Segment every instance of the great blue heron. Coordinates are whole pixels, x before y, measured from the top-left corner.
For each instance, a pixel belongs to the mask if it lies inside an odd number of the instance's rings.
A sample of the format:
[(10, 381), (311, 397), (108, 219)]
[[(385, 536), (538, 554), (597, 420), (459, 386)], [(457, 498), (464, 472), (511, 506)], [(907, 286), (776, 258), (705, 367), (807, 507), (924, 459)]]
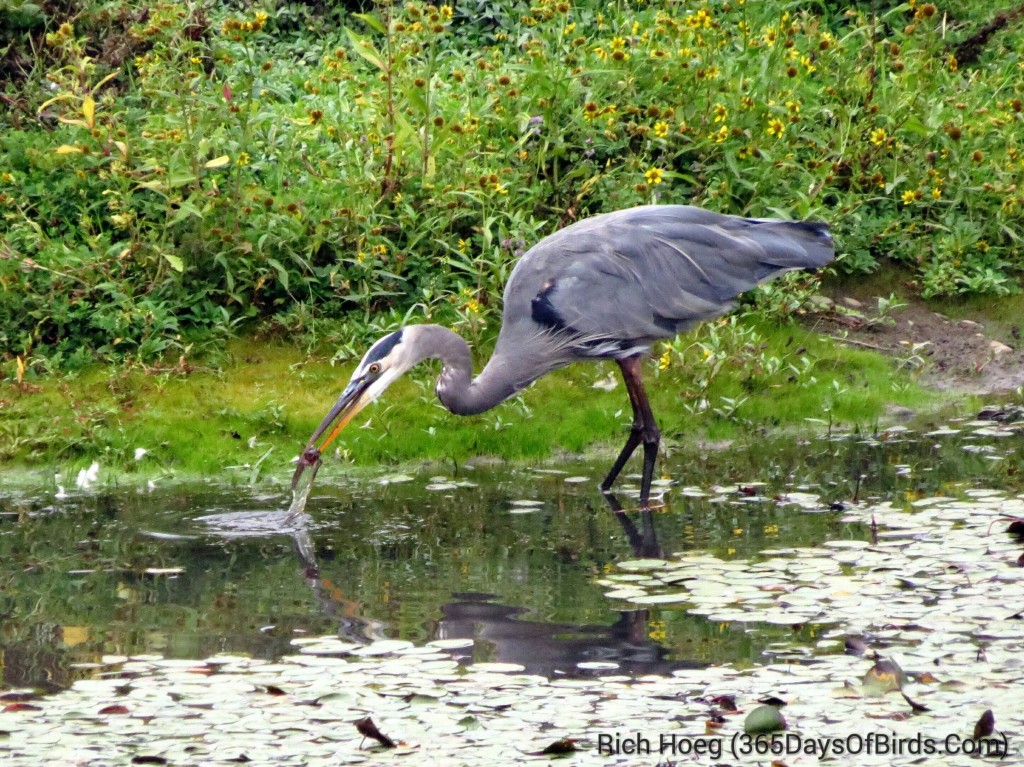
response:
[[(312, 465), (355, 415), (412, 366), (431, 357), (443, 362), (435, 393), (445, 407), (456, 415), (473, 415), (491, 409), (545, 374), (582, 359), (614, 359), (620, 368), (633, 411), (633, 423), (625, 444), (600, 487), (607, 492), (636, 448), (643, 443), (644, 459), (640, 491), (641, 506), (648, 507), (660, 435), (642, 381), (642, 364), (654, 342), (670, 338), (728, 310), (736, 296), (787, 270), (823, 267), (833, 259), (834, 246), (825, 224), (730, 216), (681, 205), (647, 205), (600, 215), (574, 223), (542, 240), (523, 255), (514, 268), (504, 291), (503, 321), (492, 357), (474, 379), (470, 348), (462, 338), (447, 328), (428, 324), (407, 326), (380, 339), (366, 352), (342, 394), (311, 437), (296, 474), (296, 482), (306, 465)], [(313, 445), (330, 428), (319, 449)]]

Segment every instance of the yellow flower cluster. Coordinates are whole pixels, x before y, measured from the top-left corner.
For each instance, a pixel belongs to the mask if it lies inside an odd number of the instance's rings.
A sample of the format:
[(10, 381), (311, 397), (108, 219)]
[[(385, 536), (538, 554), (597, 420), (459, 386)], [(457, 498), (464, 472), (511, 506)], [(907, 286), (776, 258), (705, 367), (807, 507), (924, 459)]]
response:
[(659, 370), (663, 371), (669, 368), (671, 364), (671, 349), (667, 347), (665, 349), (659, 358), (658, 365)]
[(692, 28), (702, 28), (707, 29), (712, 26), (713, 18), (711, 13), (706, 8), (702, 8), (693, 13), (685, 17), (685, 25)]
[(60, 25), (56, 32), (48, 33), (45, 37), (47, 45), (56, 48), (61, 46), (74, 38), (74, 28), (72, 24), (65, 22)]
[(252, 20), (242, 20), (231, 18), (224, 21), (221, 28), (223, 33), (236, 36), (240, 33), (245, 32), (254, 32), (263, 30), (269, 18), (268, 13), (261, 11), (257, 11)]

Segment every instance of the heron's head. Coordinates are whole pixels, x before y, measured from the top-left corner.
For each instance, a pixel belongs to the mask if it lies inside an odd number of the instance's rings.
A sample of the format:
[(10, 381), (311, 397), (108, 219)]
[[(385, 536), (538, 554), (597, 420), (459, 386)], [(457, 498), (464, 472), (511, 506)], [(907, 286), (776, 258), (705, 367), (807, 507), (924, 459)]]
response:
[(412, 351), (412, 329), (403, 329), (390, 334), (378, 340), (366, 353), (353, 373), (349, 382), (334, 405), (309, 440), (307, 451), (326, 432), (327, 436), (317, 450), (322, 453), (360, 410), (380, 396), (389, 385), (420, 360)]

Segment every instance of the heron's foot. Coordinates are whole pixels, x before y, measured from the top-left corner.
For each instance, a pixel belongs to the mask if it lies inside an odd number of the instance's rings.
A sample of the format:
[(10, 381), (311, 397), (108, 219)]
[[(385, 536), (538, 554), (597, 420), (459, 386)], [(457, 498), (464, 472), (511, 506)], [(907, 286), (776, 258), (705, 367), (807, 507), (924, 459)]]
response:
[(646, 511), (657, 511), (669, 508), (668, 504), (661, 500), (651, 503), (652, 502), (645, 503), (641, 502), (641, 504), (634, 510), (643, 512)]
[(610, 491), (602, 489), (602, 493), (608, 503), (612, 506), (612, 510), (616, 513), (626, 513), (658, 511), (669, 508), (669, 504), (662, 498), (658, 498), (653, 502), (649, 500), (645, 502), (641, 499), (636, 506), (623, 507), (614, 493)]

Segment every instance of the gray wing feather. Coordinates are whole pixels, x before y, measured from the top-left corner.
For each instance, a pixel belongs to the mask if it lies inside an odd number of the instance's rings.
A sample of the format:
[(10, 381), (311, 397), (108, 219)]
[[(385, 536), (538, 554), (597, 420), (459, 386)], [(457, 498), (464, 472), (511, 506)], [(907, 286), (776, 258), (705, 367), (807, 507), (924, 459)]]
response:
[(824, 224), (728, 216), (688, 206), (644, 206), (586, 219), (545, 238), (524, 255), (513, 271), (505, 291), (505, 319), (498, 346), (522, 339), (532, 322), (534, 335), (540, 330), (566, 331), (592, 345), (606, 350), (609, 342), (639, 346), (676, 335), (702, 320), (727, 312), (736, 296), (787, 270), (820, 267), (832, 261), (835, 249)]

